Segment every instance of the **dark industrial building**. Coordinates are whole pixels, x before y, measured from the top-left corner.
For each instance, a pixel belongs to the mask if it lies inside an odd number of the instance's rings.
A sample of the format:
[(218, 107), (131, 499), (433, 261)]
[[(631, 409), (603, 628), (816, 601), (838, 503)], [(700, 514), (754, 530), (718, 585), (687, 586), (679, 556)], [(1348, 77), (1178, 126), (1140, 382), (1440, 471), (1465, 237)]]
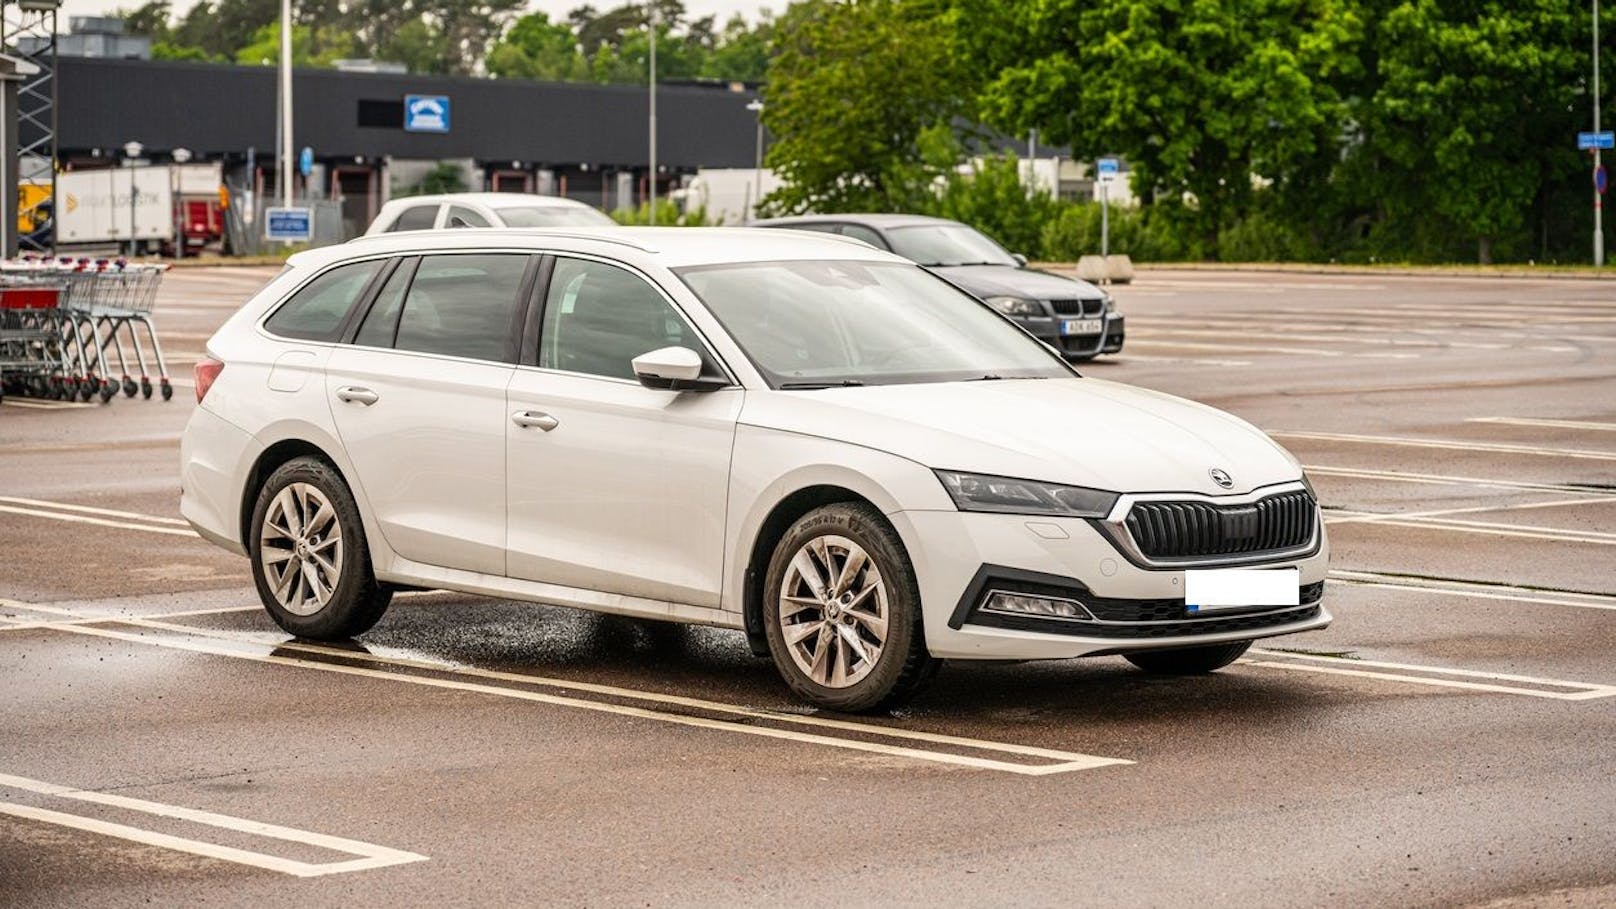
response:
[[(294, 75), (294, 147), (311, 149), (314, 164), (307, 177), (294, 172), (300, 196), (340, 200), (344, 226), (362, 230), (388, 196), (446, 161), (460, 167), (467, 189), (526, 191), (563, 195), (608, 209), (636, 205), (648, 192), (648, 90), (643, 86), (614, 86), (299, 69)], [(144, 158), (161, 163), (183, 148), (192, 161), (221, 161), (228, 185), (261, 195), (274, 190), (277, 134), (275, 68), (155, 61), (62, 57), (57, 66), (59, 160), (66, 169), (118, 165), (126, 143), (139, 142)], [(743, 86), (673, 84), (658, 87), (658, 191), (661, 196), (699, 167), (751, 167), (754, 162), (755, 114), (745, 106), (757, 95)], [(442, 119), (419, 120), (406, 110), (406, 98), (443, 101)]]

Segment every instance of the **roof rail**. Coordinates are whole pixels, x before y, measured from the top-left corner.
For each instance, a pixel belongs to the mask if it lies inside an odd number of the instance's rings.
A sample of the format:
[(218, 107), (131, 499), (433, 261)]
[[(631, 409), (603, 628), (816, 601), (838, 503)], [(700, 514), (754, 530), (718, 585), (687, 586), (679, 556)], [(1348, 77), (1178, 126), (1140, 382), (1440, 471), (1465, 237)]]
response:
[(385, 239), (397, 239), (402, 235), (425, 237), (464, 237), (487, 233), (568, 239), (592, 240), (619, 245), (654, 254), (660, 252), (657, 248), (630, 238), (612, 235), (606, 232), (622, 229), (606, 227), (599, 228), (600, 233), (565, 229), (543, 228), (502, 228), (457, 228), (411, 231), (398, 231), (357, 237), (345, 242), (352, 244)]

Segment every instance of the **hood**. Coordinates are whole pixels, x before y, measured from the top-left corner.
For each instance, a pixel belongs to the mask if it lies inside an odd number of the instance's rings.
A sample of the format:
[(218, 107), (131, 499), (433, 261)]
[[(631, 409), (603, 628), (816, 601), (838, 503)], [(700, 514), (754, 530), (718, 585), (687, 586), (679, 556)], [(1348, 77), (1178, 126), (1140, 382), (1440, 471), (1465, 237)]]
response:
[[(930, 468), (968, 471), (1089, 487), (1124, 493), (1177, 492), (1230, 495), (1301, 478), (1300, 466), (1279, 445), (1245, 421), (1205, 405), (1140, 388), (1100, 380), (1076, 378), (978, 381), (749, 393), (740, 421), (744, 424), (833, 439), (896, 454)], [(1235, 481), (1231, 489), (1220, 488), (1208, 474), (1218, 467)]]
[(999, 295), (1009, 295), (1032, 299), (1090, 299), (1104, 296), (1104, 292), (1091, 283), (1037, 270), (995, 265), (933, 267), (929, 270), (980, 297)]

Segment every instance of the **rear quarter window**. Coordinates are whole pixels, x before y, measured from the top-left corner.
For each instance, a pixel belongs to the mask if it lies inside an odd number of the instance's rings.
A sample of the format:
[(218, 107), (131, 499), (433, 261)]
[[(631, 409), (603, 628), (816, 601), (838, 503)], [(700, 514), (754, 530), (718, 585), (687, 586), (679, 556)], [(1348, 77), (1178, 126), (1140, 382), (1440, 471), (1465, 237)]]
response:
[(362, 297), (366, 288), (386, 261), (378, 259), (339, 266), (324, 272), (292, 295), (264, 323), (265, 330), (280, 337), (301, 340), (332, 342), (337, 341), (348, 312)]

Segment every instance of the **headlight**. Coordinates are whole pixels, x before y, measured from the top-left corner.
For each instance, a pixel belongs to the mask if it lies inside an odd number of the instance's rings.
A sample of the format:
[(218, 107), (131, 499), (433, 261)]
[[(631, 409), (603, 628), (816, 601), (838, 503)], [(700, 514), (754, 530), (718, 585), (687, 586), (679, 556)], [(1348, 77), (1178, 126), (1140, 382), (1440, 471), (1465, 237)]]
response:
[(937, 470), (937, 475), (960, 511), (1095, 518), (1107, 516), (1119, 497), (1116, 493), (1092, 489), (996, 476)]
[(1103, 297), (1104, 305), (1104, 312), (1108, 314), (1116, 312), (1116, 306), (1114, 298), (1107, 294)]
[(1035, 316), (1044, 315), (1045, 311), (1038, 301), (1010, 296), (994, 296), (985, 298), (985, 302), (1003, 314), (1011, 316)]

